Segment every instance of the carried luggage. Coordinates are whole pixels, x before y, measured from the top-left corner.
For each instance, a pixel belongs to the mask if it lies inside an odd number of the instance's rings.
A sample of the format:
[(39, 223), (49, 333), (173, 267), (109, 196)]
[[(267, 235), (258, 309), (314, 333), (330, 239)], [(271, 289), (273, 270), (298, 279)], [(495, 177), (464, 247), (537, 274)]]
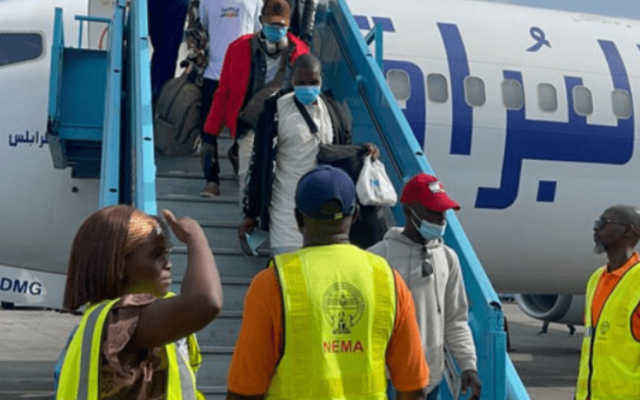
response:
[(202, 129), (202, 125), (200, 109), (201, 105), (201, 88), (190, 80), (186, 70), (181, 76), (171, 79), (164, 85), (156, 103), (154, 111), (154, 141), (156, 150), (162, 154), (173, 156), (187, 156), (196, 153)]
[[(383, 239), (388, 227), (384, 206), (380, 205), (364, 205), (358, 197), (359, 213), (350, 230), (349, 237), (351, 243), (365, 250)], [(319, 165), (324, 164), (343, 169), (351, 178), (355, 186), (363, 169), (367, 155), (368, 149), (362, 145), (320, 144), (317, 159)], [(294, 99), (295, 104), (313, 135), (317, 134), (318, 129), (305, 107), (296, 99)]]
[(356, 184), (356, 189), (358, 198), (361, 203), (366, 206), (394, 206), (397, 201), (397, 195), (390, 179), (387, 174), (383, 163), (379, 160), (372, 160), (371, 156), (367, 155), (364, 160), (364, 164)]

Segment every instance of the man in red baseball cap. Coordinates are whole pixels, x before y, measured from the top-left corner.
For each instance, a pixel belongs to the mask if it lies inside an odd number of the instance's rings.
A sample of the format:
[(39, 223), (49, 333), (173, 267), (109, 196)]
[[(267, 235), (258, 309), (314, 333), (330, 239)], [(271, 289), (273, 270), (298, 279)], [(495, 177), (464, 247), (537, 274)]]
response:
[(462, 371), (461, 382), (463, 394), (471, 390), (470, 400), (480, 399), (481, 383), (477, 373), (477, 359), (474, 344), (468, 322), (468, 305), (458, 258), (455, 252), (444, 244), (442, 237), (446, 228), (446, 219), (445, 212), (450, 209), (460, 210), (459, 204), (449, 197), (440, 181), (434, 176), (422, 172), (409, 180), (403, 189), (400, 201), (404, 207), (405, 226), (389, 229), (382, 241), (367, 250), (386, 258), (389, 264), (399, 272), (408, 284), (414, 298), (423, 347), (431, 373), (429, 385), (426, 390), (428, 394), (427, 400), (439, 400), (439, 385), (443, 379), (444, 367), (444, 348), (445, 344), (456, 360)]

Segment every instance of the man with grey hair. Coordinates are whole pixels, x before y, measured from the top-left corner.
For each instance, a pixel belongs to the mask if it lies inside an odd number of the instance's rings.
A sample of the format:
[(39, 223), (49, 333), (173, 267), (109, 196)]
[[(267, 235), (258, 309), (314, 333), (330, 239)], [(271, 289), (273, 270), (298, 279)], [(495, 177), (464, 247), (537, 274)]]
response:
[(640, 239), (640, 210), (633, 206), (625, 205), (617, 205), (606, 209), (594, 225), (595, 254), (607, 254), (608, 263), (594, 272), (586, 285), (585, 328), (576, 393), (576, 400), (623, 399), (640, 399), (640, 256), (634, 249)]

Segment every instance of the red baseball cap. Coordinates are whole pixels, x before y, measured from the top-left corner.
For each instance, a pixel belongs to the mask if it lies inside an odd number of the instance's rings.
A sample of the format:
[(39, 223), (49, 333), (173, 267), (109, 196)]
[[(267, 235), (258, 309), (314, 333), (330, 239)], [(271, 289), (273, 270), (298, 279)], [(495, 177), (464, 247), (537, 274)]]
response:
[(443, 186), (436, 177), (425, 173), (420, 173), (409, 180), (403, 189), (400, 201), (403, 204), (419, 203), (430, 210), (437, 212), (443, 212), (450, 209), (460, 210), (459, 204), (450, 198), (445, 191)]

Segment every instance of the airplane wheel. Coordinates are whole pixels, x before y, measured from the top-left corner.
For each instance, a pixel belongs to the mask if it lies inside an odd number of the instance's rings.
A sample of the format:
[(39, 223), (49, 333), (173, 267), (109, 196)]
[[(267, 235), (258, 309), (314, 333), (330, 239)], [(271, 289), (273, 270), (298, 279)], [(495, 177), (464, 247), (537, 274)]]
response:
[(14, 308), (14, 303), (6, 302), (0, 302), (0, 308), (4, 309), (5, 310), (10, 310)]

